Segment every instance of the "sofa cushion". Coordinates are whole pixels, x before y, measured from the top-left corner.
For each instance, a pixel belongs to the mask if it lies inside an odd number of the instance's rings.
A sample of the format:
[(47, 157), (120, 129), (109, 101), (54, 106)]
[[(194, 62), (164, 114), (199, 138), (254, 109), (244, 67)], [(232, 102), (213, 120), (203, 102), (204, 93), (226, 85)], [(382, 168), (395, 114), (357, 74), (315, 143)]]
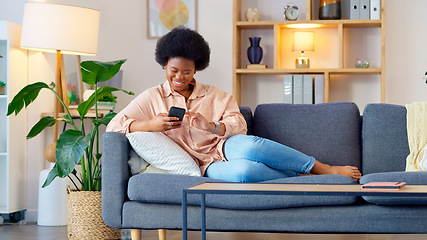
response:
[(351, 165), (361, 168), (361, 126), (360, 113), (358, 107), (353, 103), (326, 103), (324, 104), (309, 105), (277, 104), (262, 104), (257, 106), (254, 115), (254, 131), (255, 135), (267, 138), (281, 143), (314, 157), (320, 161), (332, 165)]
[[(182, 190), (200, 183), (209, 182), (224, 182), (224, 181), (203, 177), (181, 176), (170, 174), (154, 174), (147, 173), (133, 176), (129, 181), (128, 190), (128, 196), (130, 200), (134, 201), (150, 203), (181, 204), (182, 200)], [(358, 197), (348, 196), (305, 196), (265, 195), (236, 195), (206, 194), (206, 205), (212, 207), (230, 209), (273, 209), (293, 207), (331, 205), (336, 205), (351, 204), (357, 201)], [(311, 176), (304, 176), (278, 179), (262, 182), (261, 183), (276, 183), (318, 184), (357, 184), (354, 180), (350, 178), (338, 175), (313, 175)], [(193, 205), (200, 205), (200, 195), (191, 193), (188, 197), (188, 204)]]
[(168, 173), (195, 176), (201, 176), (200, 170), (194, 159), (177, 144), (165, 135), (159, 132), (135, 132), (126, 134), (127, 137), (134, 151), (144, 160), (158, 169)]
[[(427, 185), (427, 172), (387, 172), (385, 173), (374, 173), (365, 175), (360, 179), (360, 184), (364, 184), (370, 182), (406, 182), (407, 185)], [(380, 205), (427, 205), (427, 197), (392, 197), (370, 196), (362, 196), (368, 202)]]
[(406, 158), (410, 152), (409, 149), (406, 124), (406, 108), (402, 106), (387, 104), (367, 104), (363, 113), (362, 140), (363, 152), (362, 150), (363, 162), (363, 167), (362, 172), (365, 174), (380, 172), (387, 172), (404, 171), (406, 164)]

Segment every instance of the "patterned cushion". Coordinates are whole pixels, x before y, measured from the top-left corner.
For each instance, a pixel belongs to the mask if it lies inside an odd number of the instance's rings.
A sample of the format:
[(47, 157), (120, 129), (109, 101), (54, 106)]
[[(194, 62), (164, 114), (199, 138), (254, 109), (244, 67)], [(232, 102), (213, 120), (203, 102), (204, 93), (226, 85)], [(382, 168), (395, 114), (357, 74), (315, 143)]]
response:
[(162, 133), (158, 132), (133, 132), (126, 135), (134, 151), (144, 160), (155, 167), (167, 173), (194, 176), (202, 176), (198, 166), (191, 156), (178, 145)]

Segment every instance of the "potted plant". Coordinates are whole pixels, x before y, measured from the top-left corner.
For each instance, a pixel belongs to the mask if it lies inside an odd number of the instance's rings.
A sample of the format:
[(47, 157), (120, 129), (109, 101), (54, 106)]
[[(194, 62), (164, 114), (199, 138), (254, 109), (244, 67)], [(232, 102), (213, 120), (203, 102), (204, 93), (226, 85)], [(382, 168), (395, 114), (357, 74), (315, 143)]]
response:
[[(55, 157), (56, 163), (48, 175), (42, 187), (48, 186), (57, 176), (63, 178), (68, 177), (74, 185), (77, 190), (69, 194), (67, 201), (69, 211), (68, 222), (68, 234), (70, 239), (80, 239), (83, 237), (89, 237), (93, 239), (100, 238), (120, 238), (120, 233), (118, 229), (112, 229), (103, 223), (101, 217), (100, 201), (101, 181), (101, 155), (99, 147), (99, 127), (102, 125), (107, 125), (116, 114), (113, 111), (107, 114), (102, 118), (98, 118), (98, 109), (97, 102), (105, 96), (110, 94), (115, 91), (122, 91), (133, 96), (133, 93), (113, 87), (105, 86), (96, 89), (89, 99), (79, 104), (77, 108), (80, 119), (80, 126), (76, 125), (68, 109), (61, 98), (54, 90), (55, 85), (53, 82), (49, 85), (43, 82), (38, 82), (26, 86), (9, 102), (7, 116), (13, 113), (17, 114), (25, 107), (35, 100), (42, 89), (50, 90), (58, 99), (66, 111), (66, 115), (56, 119), (49, 116), (41, 119), (32, 127), (27, 136), (27, 140), (36, 136), (46, 128), (52, 126), (58, 121), (63, 121), (72, 126), (72, 129), (65, 130), (59, 137), (56, 144), (55, 153)], [(120, 69), (125, 60), (109, 62), (87, 61), (81, 62), (82, 81), (88, 84), (92, 84), (96, 86), (98, 82), (103, 82), (112, 78)], [(88, 112), (94, 105), (96, 118), (90, 120), (93, 124), (93, 131), (87, 134), (83, 134), (83, 120)], [(71, 216), (69, 212), (82, 215), (83, 212), (101, 221), (101, 223), (95, 223), (93, 219), (83, 219), (79, 217), (72, 219), (75, 216)], [(91, 202), (95, 202), (96, 209), (85, 209)], [(77, 174), (76, 165), (81, 165), (81, 174)], [(105, 233), (100, 230), (102, 227), (106, 228)], [(76, 220), (83, 220), (83, 223), (77, 223)], [(107, 237), (101, 234), (114, 234)], [(92, 227), (87, 225), (92, 223)], [(77, 182), (82, 185), (78, 186)]]
[(0, 95), (4, 95), (5, 93), (5, 89), (6, 83), (2, 81), (0, 81)]
[(112, 110), (114, 111), (115, 110), (115, 106), (117, 102), (117, 97), (111, 93), (104, 96), (98, 100), (98, 107), (103, 109)]

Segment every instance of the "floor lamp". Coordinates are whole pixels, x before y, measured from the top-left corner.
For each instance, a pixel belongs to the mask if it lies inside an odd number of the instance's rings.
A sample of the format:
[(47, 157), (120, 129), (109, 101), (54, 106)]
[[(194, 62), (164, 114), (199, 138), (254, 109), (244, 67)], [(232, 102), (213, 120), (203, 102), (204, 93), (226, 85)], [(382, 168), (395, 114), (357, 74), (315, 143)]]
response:
[[(98, 10), (74, 6), (48, 3), (34, 2), (29, 2), (25, 4), (21, 36), (21, 48), (38, 51), (56, 53), (56, 63), (55, 90), (65, 103), (68, 104), (66, 92), (66, 84), (65, 80), (61, 78), (61, 54), (86, 55), (96, 55), (97, 51), (100, 13)], [(38, 224), (52, 226), (59, 225), (63, 225), (62, 220), (56, 219), (52, 219), (52, 216), (59, 216), (58, 209), (53, 209), (53, 205), (45, 203), (48, 202), (54, 203), (63, 201), (60, 199), (50, 199), (61, 195), (55, 194), (56, 191), (63, 191), (62, 186), (55, 186), (53, 181), (48, 187), (43, 189), (39, 188), (39, 216), (47, 216), (47, 218), (38, 218)], [(51, 167), (53, 167), (54, 157), (54, 151), (58, 135), (58, 124), (55, 124), (54, 129), (53, 144), (47, 147), (53, 154), (46, 156), (47, 160), (51, 162)], [(59, 113), (64, 112), (64, 110), (58, 99), (55, 96), (54, 109), (54, 117), (57, 118)], [(43, 214), (43, 211), (52, 211), (52, 214)], [(40, 205), (43, 201), (46, 209)], [(44, 169), (40, 176), (40, 181), (42, 177)], [(54, 179), (59, 181), (64, 179)]]

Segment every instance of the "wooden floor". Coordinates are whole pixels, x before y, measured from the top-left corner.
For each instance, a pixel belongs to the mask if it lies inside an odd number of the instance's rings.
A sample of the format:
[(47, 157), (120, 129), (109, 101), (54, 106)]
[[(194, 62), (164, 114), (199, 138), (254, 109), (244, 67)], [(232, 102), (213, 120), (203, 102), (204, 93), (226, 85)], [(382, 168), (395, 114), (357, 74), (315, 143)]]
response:
[[(207, 240), (427, 240), (427, 234), (353, 234), (299, 234), (277, 233), (246, 233), (224, 232), (207, 232)], [(38, 226), (34, 223), (28, 223), (24, 225), (8, 224), (0, 225), (0, 240), (67, 240), (67, 227), (48, 227)], [(158, 238), (157, 231), (153, 230), (148, 231), (144, 230), (141, 237), (145, 240), (157, 240)], [(182, 239), (181, 231), (167, 231), (167, 240), (178, 240)], [(200, 239), (200, 232), (189, 232), (189, 240), (193, 240)]]

